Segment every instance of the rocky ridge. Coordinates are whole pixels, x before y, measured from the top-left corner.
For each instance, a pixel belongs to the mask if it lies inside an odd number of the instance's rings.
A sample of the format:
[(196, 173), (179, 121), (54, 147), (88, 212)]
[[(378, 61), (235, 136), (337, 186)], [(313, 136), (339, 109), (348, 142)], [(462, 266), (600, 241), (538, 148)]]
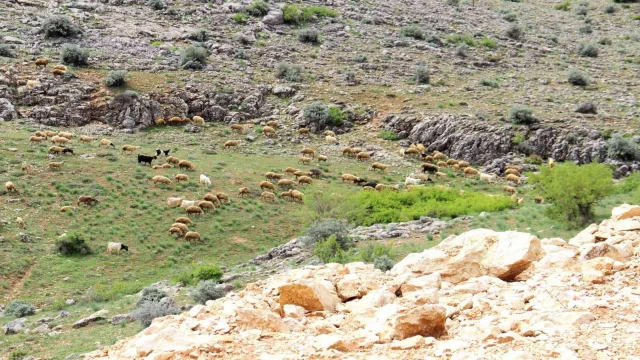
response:
[(213, 358), (246, 359), (318, 359), (347, 357), (351, 359), (450, 358), (521, 359), (639, 359), (637, 313), (640, 309), (640, 294), (636, 287), (640, 265), (640, 206), (624, 205), (613, 210), (611, 219), (590, 227), (568, 242), (557, 238), (541, 240), (531, 234), (480, 229), (449, 237), (436, 247), (408, 256), (386, 273), (362, 263), (319, 265), (289, 271), (249, 285), (245, 290), (193, 307), (188, 313), (156, 319), (151, 326), (134, 337), (85, 355), (87, 359), (198, 359)]

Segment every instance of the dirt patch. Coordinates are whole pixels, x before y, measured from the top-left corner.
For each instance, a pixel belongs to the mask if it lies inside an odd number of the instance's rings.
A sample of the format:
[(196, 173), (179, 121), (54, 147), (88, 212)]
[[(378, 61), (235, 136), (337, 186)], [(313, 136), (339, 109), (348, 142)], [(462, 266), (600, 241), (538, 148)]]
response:
[(232, 242), (235, 243), (248, 243), (248, 241), (247, 239), (235, 236), (235, 237), (232, 238)]

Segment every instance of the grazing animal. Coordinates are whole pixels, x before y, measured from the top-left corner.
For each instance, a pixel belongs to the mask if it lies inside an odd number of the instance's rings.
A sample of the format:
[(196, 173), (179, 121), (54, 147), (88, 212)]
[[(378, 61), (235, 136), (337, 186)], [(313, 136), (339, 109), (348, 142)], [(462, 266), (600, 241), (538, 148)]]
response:
[(179, 207), (182, 203), (185, 198), (184, 196), (180, 197), (171, 197), (167, 198), (167, 203), (169, 208), (172, 208)]
[(180, 228), (175, 227), (171, 227), (169, 230), (170, 235), (171, 234), (174, 234), (178, 236), (179, 237), (183, 236), (184, 233), (182, 229)]
[(263, 190), (266, 188), (267, 189), (271, 190), (275, 190), (275, 186), (270, 182), (268, 181), (261, 181), (259, 184), (260, 189)]
[(210, 186), (211, 184), (211, 179), (205, 175), (204, 174), (200, 174), (199, 183), (201, 185)]
[(409, 148), (404, 151), (404, 155), (421, 155), (421, 151), (416, 148)]
[(156, 150), (156, 156), (160, 156), (162, 152), (160, 149), (156, 149), (155, 152)]
[(85, 143), (89, 143), (95, 140), (95, 138), (87, 136), (80, 136), (80, 140)]
[(49, 153), (56, 153), (60, 155), (64, 153), (65, 148), (56, 146), (51, 146), (49, 149)]
[(327, 162), (328, 159), (327, 156), (323, 155), (318, 155), (318, 162)]
[(171, 184), (172, 182), (171, 180), (166, 177), (158, 175), (156, 175), (151, 179), (155, 186), (156, 185), (159, 183), (162, 184)]
[(460, 169), (458, 164), (454, 164), (456, 165), (452, 165), (452, 167), (451, 167), (454, 172), (458, 172), (459, 170)]
[(191, 231), (185, 234), (185, 240), (189, 241), (190, 243), (192, 242), (196, 243), (201, 240), (201, 238), (200, 234), (196, 232)]
[(467, 167), (463, 169), (464, 176), (466, 177), (468, 175), (475, 175), (479, 174), (479, 171), (476, 169), (469, 167)]
[(72, 133), (64, 132), (60, 132), (58, 135), (58, 136), (66, 138), (69, 140), (71, 140), (73, 138), (73, 134)]
[(113, 148), (115, 148), (115, 146), (112, 141), (105, 139), (101, 139), (99, 143), (99, 147), (105, 146), (109, 146)]
[(66, 66), (59, 64), (57, 65), (55, 65), (53, 69), (55, 70), (59, 70), (66, 71), (68, 70)]
[(337, 143), (337, 138), (333, 136), (326, 136), (325, 139), (326, 142), (329, 143)]
[(183, 200), (181, 204), (180, 203), (180, 207), (186, 210), (188, 208), (193, 206), (197, 206), (199, 202), (199, 200)]
[(284, 177), (284, 175), (283, 174), (279, 174), (271, 172), (269, 172), (265, 174), (265, 176), (266, 178), (272, 180), (278, 180)]
[(436, 172), (439, 170), (439, 167), (433, 164), (429, 163), (422, 163), (422, 171), (425, 172), (435, 173)]
[(517, 176), (512, 174), (510, 174), (505, 177), (506, 181), (510, 181), (515, 183), (518, 184), (520, 183), (520, 177)]
[(49, 62), (49, 59), (47, 58), (38, 58), (40, 59), (36, 59), (34, 63), (35, 63), (36, 67), (39, 68), (41, 66), (45, 68), (46, 68)]
[(511, 186), (503, 186), (503, 191), (511, 194), (515, 195), (517, 191), (516, 188), (515, 188)]
[(516, 175), (514, 176), (520, 177), (520, 173), (517, 169), (509, 168), (510, 169), (506, 169), (504, 173), (506, 175), (504, 176), (511, 174)]
[(540, 203), (540, 204), (544, 203), (544, 199), (540, 196), (536, 196), (534, 199), (534, 200), (536, 203)]
[(154, 121), (156, 125), (165, 125), (166, 122), (165, 122), (164, 118), (160, 117), (156, 119), (154, 120), (156, 121)]
[(46, 137), (32, 136), (31, 136), (29, 140), (31, 142), (41, 142), (46, 140), (47, 139)]
[(363, 188), (368, 186), (369, 187), (376, 189), (375, 188), (378, 184), (379, 183), (372, 181), (370, 181), (368, 182), (363, 185)]
[(20, 217), (19, 216), (16, 220), (16, 222), (20, 228), (25, 229), (26, 229), (26, 224), (22, 218)]
[(167, 163), (163, 164), (160, 166), (164, 169), (167, 169), (172, 168), (172, 165)]
[(359, 152), (356, 156), (357, 160), (360, 161), (366, 161), (370, 159), (370, 155), (368, 153), (364, 152)]
[(58, 69), (53, 69), (52, 72), (53, 76), (56, 77), (60, 77), (66, 75), (66, 71)]
[(48, 164), (49, 168), (53, 168), (51, 169), (57, 168), (57, 169), (61, 168), (64, 163), (64, 161), (60, 162), (51, 162)]
[(274, 193), (266, 191), (261, 192), (261, 196), (262, 200), (266, 202), (267, 200), (276, 202), (276, 197)]
[(351, 156), (352, 152), (352, 148), (348, 147), (347, 147), (342, 150), (342, 154), (345, 156)]
[(171, 149), (166, 149), (168, 150), (162, 150), (163, 153), (165, 157), (168, 156), (169, 153)]
[(40, 137), (44, 137), (45, 139), (48, 138), (47, 134), (45, 132), (41, 131), (37, 131), (33, 134), (36, 136)]
[(310, 177), (315, 178), (320, 178), (322, 175), (322, 171), (319, 169), (312, 169), (308, 172), (310, 173)]
[(167, 163), (175, 164), (179, 164), (180, 160), (177, 158), (172, 156), (168, 156), (170, 157), (167, 157), (166, 162), (167, 160)]
[(297, 171), (293, 174), (296, 178), (296, 179), (302, 176), (311, 176), (311, 173), (309, 172), (301, 171)]
[(300, 170), (297, 169), (292, 167), (289, 167), (285, 169), (285, 173), (289, 173), (292, 174)]
[(64, 212), (71, 211), (75, 210), (75, 207), (71, 206), (64, 206), (60, 208), (60, 212)]
[(215, 206), (212, 202), (208, 201), (201, 201), (198, 203), (198, 207), (200, 207), (203, 211), (208, 210), (215, 210)]
[(175, 182), (178, 183), (181, 181), (189, 182), (189, 176), (185, 174), (176, 174), (174, 177)]
[(186, 209), (186, 212), (188, 216), (189, 216), (193, 214), (197, 214), (201, 215), (205, 213), (204, 212), (199, 206), (191, 206)]
[(89, 196), (79, 196), (77, 200), (77, 205), (84, 204), (89, 206), (94, 205), (99, 203), (99, 202), (96, 198)]
[(300, 156), (302, 157), (298, 157), (298, 162), (304, 164), (309, 164), (312, 159), (310, 158), (306, 158), (308, 157)]
[(250, 189), (247, 187), (243, 187), (239, 189), (238, 194), (239, 197), (244, 197), (244, 195), (250, 195), (251, 193)]
[(157, 159), (157, 156), (150, 156), (139, 154), (137, 156), (137, 160), (138, 164), (143, 163), (147, 163), (150, 167), (153, 160)]
[(382, 170), (384, 173), (386, 170), (390, 165), (386, 165), (381, 163), (375, 162), (372, 164), (372, 168), (375, 172), (376, 169)]
[(315, 150), (314, 150), (310, 148), (304, 148), (299, 152), (303, 154), (303, 156), (310, 156), (312, 158), (316, 157), (315, 156)]
[(171, 225), (171, 228), (177, 228), (181, 230), (184, 233), (188, 232), (189, 230), (186, 224), (182, 223), (175, 223)]
[(449, 166), (458, 165), (458, 161), (454, 159), (448, 159), (446, 162), (447, 166)]
[(434, 160), (446, 160), (447, 158), (448, 157), (444, 154), (438, 151), (434, 151), (433, 156)]
[(460, 167), (459, 168), (463, 169), (470, 166), (469, 162), (463, 161), (458, 161), (458, 164), (456, 164)]
[(266, 122), (266, 125), (273, 128), (277, 128), (278, 126), (278, 122), (276, 121), (271, 120), (271, 121)]
[(204, 119), (200, 116), (194, 116), (192, 119), (192, 121), (193, 123), (204, 127), (205, 123)]
[(364, 191), (374, 191), (375, 189), (374, 187), (368, 186), (363, 186), (362, 189)]
[(286, 196), (287, 197), (290, 199), (288, 200), (292, 200), (291, 194), (291, 190), (283, 192), (282, 193), (281, 191), (280, 196), (283, 200)]
[(154, 170), (159, 170), (164, 168), (160, 165), (153, 165), (152, 168)]
[(421, 183), (423, 181), (420, 179), (410, 177), (406, 177), (405, 180), (405, 186), (410, 185), (417, 185)]
[(288, 187), (292, 187), (296, 185), (292, 180), (286, 179), (282, 179), (277, 182), (278, 187), (283, 188)]
[(555, 166), (555, 162), (552, 158), (548, 158), (548, 164), (549, 168), (553, 168)]
[(54, 144), (66, 144), (70, 142), (70, 140), (64, 137), (58, 136), (54, 136), (51, 138), (51, 142)]
[[(48, 130), (44, 132), (47, 137), (52, 137), (57, 135), (57, 132), (49, 130)], [(36, 135), (38, 135), (37, 132)]]
[(179, 217), (174, 221), (177, 223), (182, 223), (188, 225), (192, 225), (193, 223), (189, 218), (185, 217)]
[(356, 183), (356, 180), (360, 179), (358, 177), (351, 174), (343, 174), (341, 177), (342, 181), (345, 182), (349, 182)]
[[(26, 163), (22, 163), (21, 166), (21, 170), (26, 173), (29, 174), (31, 174), (33, 170), (34, 170), (32, 166), (31, 166)], [(51, 156), (50, 154), (49, 156)]]
[(245, 127), (243, 125), (237, 124), (232, 124), (231, 127), (232, 131), (236, 132), (241, 134), (245, 132)]
[(111, 254), (112, 253), (118, 253), (123, 250), (129, 252), (129, 247), (126, 245), (121, 243), (113, 242), (109, 242), (107, 246), (107, 253)]
[(436, 172), (435, 174), (436, 178), (444, 178), (446, 177), (446, 173), (440, 172)]
[(262, 129), (262, 133), (266, 136), (269, 137), (277, 135), (275, 129), (269, 126), (264, 126)]
[(335, 132), (334, 132), (330, 130), (326, 130), (324, 133), (325, 136), (337, 137), (336, 136)]
[(298, 178), (298, 183), (301, 184), (312, 184), (313, 182), (313, 181), (310, 177), (306, 176), (302, 176)]
[(127, 152), (132, 153), (137, 150), (141, 149), (141, 147), (140, 146), (124, 145), (121, 149), (121, 153)]
[(291, 196), (292, 200), (296, 201), (300, 201), (302, 203), (304, 200), (304, 193), (301, 192), (296, 190), (291, 190)]
[(180, 160), (178, 164), (178, 167), (181, 169), (185, 168), (191, 171), (195, 171), (195, 166), (190, 161), (186, 160)]
[(229, 140), (224, 143), (224, 148), (226, 149), (230, 149), (230, 148), (238, 146), (240, 144), (240, 140)]
[(226, 194), (222, 192), (219, 192), (215, 194), (218, 199), (219, 199), (221, 203), (224, 201), (226, 201), (228, 204), (230, 201), (230, 197)]
[(217, 196), (210, 193), (207, 193), (203, 198), (203, 200), (209, 201), (213, 203), (218, 206), (221, 204), (221, 203)]
[(447, 162), (443, 161), (438, 161), (436, 165), (439, 167), (446, 167), (448, 166)]
[(487, 183), (491, 183), (495, 180), (497, 176), (494, 174), (492, 174), (480, 173), (480, 180), (484, 181)]
[(299, 136), (300, 135), (304, 135), (302, 134), (308, 135), (310, 132), (311, 131), (307, 128), (302, 128), (298, 129), (298, 131)]

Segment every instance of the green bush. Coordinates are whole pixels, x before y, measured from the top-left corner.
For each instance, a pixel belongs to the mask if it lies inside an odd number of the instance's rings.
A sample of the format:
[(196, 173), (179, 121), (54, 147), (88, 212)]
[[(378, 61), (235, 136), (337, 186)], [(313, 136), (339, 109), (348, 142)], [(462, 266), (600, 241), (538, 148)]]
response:
[(255, 1), (249, 5), (246, 9), (246, 11), (249, 15), (257, 17), (263, 16), (267, 14), (269, 10), (268, 4), (266, 2), (262, 1)]
[(331, 124), (337, 126), (341, 126), (348, 117), (339, 107), (334, 106), (330, 106), (328, 109)]
[(399, 139), (399, 137), (395, 132), (386, 130), (383, 130), (379, 132), (378, 137), (384, 139), (384, 140), (395, 141)]
[(323, 241), (334, 235), (336, 240), (342, 248), (346, 249), (351, 247), (353, 243), (351, 239), (348, 236), (350, 227), (344, 221), (335, 219), (322, 219), (314, 222), (308, 227), (302, 240), (303, 244), (307, 246), (310, 246)]
[(608, 38), (600, 38), (597, 42), (598, 44), (606, 46), (608, 45), (612, 45), (612, 40)]
[(83, 49), (76, 45), (64, 45), (62, 49), (62, 61), (64, 64), (76, 66), (84, 66), (88, 65), (89, 52), (87, 49)]
[(617, 7), (615, 5), (611, 4), (610, 4), (605, 7), (604, 12), (608, 14), (612, 14), (616, 12), (617, 11)]
[(385, 245), (374, 241), (370, 241), (365, 244), (358, 247), (357, 250), (357, 254), (358, 260), (368, 263), (374, 263), (377, 258), (384, 256), (391, 257), (392, 255), (393, 245), (389, 244)]
[(573, 85), (577, 86), (581, 86), (583, 87), (588, 85), (589, 81), (587, 77), (581, 72), (576, 69), (573, 69), (569, 71), (568, 76), (568, 82)]
[(616, 187), (616, 193), (623, 194), (629, 193), (639, 188), (640, 188), (640, 172), (634, 172), (633, 174), (626, 178), (620, 183)]
[(620, 134), (614, 134), (607, 142), (607, 156), (613, 159), (627, 161), (635, 160), (638, 155), (637, 151), (637, 147), (635, 143), (629, 139), (625, 138)]
[(368, 226), (378, 223), (402, 222), (420, 219), (423, 216), (427, 216), (440, 218), (445, 217), (456, 217), (473, 213), (479, 213), (485, 211), (498, 211), (508, 208), (513, 205), (511, 199), (505, 196), (491, 196), (483, 193), (468, 191), (461, 194), (455, 189), (434, 186), (416, 189), (416, 191), (395, 193), (391, 191), (373, 192), (362, 191), (347, 197), (345, 202), (350, 204), (356, 210), (349, 214), (349, 220), (359, 225)]
[(481, 79), (479, 83), (480, 83), (480, 85), (493, 88), (497, 88), (500, 86), (498, 81), (495, 79)]
[(414, 25), (408, 25), (410, 26), (403, 27), (400, 31), (401, 35), (405, 37), (410, 37), (415, 39), (420, 40), (424, 39), (424, 34), (420, 28), (418, 26)]
[(315, 102), (308, 105), (304, 107), (303, 114), (304, 118), (309, 120), (310, 122), (320, 124), (318, 125), (326, 126), (331, 119), (328, 106), (320, 102)]
[(476, 43), (471, 36), (463, 34), (450, 34), (445, 37), (446, 41), (453, 44), (463, 43), (471, 47), (477, 46), (476, 45)]
[(296, 24), (300, 23), (302, 16), (302, 12), (297, 6), (289, 4), (287, 4), (282, 8), (283, 14), (283, 18), (285, 22), (285, 23)]
[(163, 0), (149, 0), (147, 3), (148, 6), (155, 10), (162, 10), (166, 8), (166, 5)]
[(248, 21), (249, 17), (249, 15), (242, 13), (237, 13), (232, 16), (232, 20), (237, 23), (244, 24)]
[(167, 297), (168, 295), (167, 293), (154, 287), (151, 286), (143, 288), (141, 296), (137, 304), (137, 308), (148, 302), (160, 302), (161, 299)]
[(0, 57), (6, 57), (11, 58), (15, 57), (15, 54), (10, 46), (5, 44), (1, 44), (0, 47)]
[(284, 80), (291, 82), (300, 82), (303, 80), (302, 73), (302, 66), (298, 65), (286, 63), (278, 63), (276, 70), (276, 78)]
[(463, 43), (461, 44), (459, 44), (456, 49), (456, 55), (463, 58), (467, 57), (467, 52), (469, 51), (469, 47), (467, 44)]
[(204, 304), (210, 300), (215, 300), (224, 297), (225, 293), (224, 289), (218, 285), (216, 281), (210, 280), (205, 280), (199, 282), (195, 289), (191, 292), (191, 296), (193, 300), (200, 304)]
[(192, 45), (184, 49), (181, 54), (180, 59), (180, 64), (183, 69), (198, 70), (202, 69), (206, 64), (208, 56), (209, 55), (206, 49), (200, 46)]
[(540, 121), (532, 115), (533, 111), (529, 108), (519, 105), (515, 105), (510, 109), (509, 118), (510, 121), (515, 124), (532, 124)]
[(338, 16), (338, 12), (334, 10), (325, 7), (319, 6), (309, 6), (300, 8), (294, 5), (286, 4), (282, 9), (285, 23), (294, 24), (302, 24), (307, 22), (311, 20), (314, 16), (318, 18), (329, 17), (334, 18)]
[(384, 272), (385, 272), (391, 269), (395, 264), (395, 262), (388, 256), (386, 254), (375, 259), (373, 263), (374, 263), (374, 268), (378, 269)]
[(359, 54), (355, 56), (353, 60), (358, 63), (363, 63), (367, 62), (368, 59), (366, 55), (362, 54)]
[(580, 15), (583, 16), (587, 15), (588, 11), (588, 7), (581, 4), (576, 7), (574, 11), (576, 15)]
[(72, 22), (68, 17), (64, 16), (52, 16), (47, 18), (41, 28), (41, 31), (44, 32), (46, 38), (68, 37), (72, 37), (82, 33), (83, 31)]
[(524, 33), (520, 25), (515, 23), (510, 25), (509, 25), (505, 31), (505, 35), (510, 38), (514, 40), (519, 40), (523, 37)]
[(10, 316), (14, 317), (19, 318), (35, 314), (36, 309), (34, 305), (21, 300), (14, 300), (8, 304), (4, 310), (5, 316)]
[(142, 327), (146, 328), (151, 325), (153, 319), (164, 316), (177, 314), (180, 310), (172, 299), (168, 298), (171, 301), (151, 302), (144, 302), (141, 306), (137, 308), (131, 313), (132, 317), (139, 321)]
[(598, 57), (599, 51), (596, 45), (594, 44), (587, 43), (583, 43), (579, 45), (578, 50), (579, 55), (583, 57), (590, 57), (594, 58)]
[(502, 17), (502, 19), (508, 22), (514, 22), (517, 20), (517, 16), (515, 13), (509, 12), (507, 13), (505, 13)]
[(23, 360), (29, 357), (29, 353), (27, 351), (23, 350), (13, 350), (9, 355), (8, 360)]
[(55, 251), (63, 255), (87, 255), (91, 253), (91, 250), (88, 244), (86, 244), (83, 237), (76, 233), (69, 233), (64, 237), (56, 239), (56, 244)]
[(591, 34), (593, 31), (592, 27), (588, 24), (585, 24), (579, 28), (579, 32), (585, 34)]
[(190, 33), (188, 36), (188, 38), (194, 41), (203, 42), (207, 41), (208, 39), (208, 35), (207, 31), (203, 29), (199, 29)]
[(534, 174), (530, 176), (531, 183), (535, 185), (541, 196), (551, 204), (547, 209), (549, 215), (571, 225), (584, 226), (594, 220), (593, 207), (597, 202), (615, 190), (612, 179), (612, 171), (607, 165), (596, 163), (579, 166), (573, 163), (563, 163), (552, 168), (542, 167), (539, 174)]
[(490, 48), (492, 49), (497, 47), (497, 41), (488, 37), (487, 38), (486, 34), (480, 42), (480, 45), (484, 47)]
[(313, 253), (324, 263), (342, 263), (342, 264), (350, 262), (357, 260), (353, 254), (348, 251), (349, 247), (346, 248), (337, 241), (335, 235), (331, 235), (330, 237), (323, 241), (315, 243), (314, 249)]
[(315, 44), (319, 42), (319, 32), (315, 29), (302, 29), (298, 32), (297, 36), (299, 41), (305, 43), (313, 43)]
[(430, 81), (430, 73), (428, 68), (424, 66), (418, 66), (415, 71), (414, 80), (417, 84), (428, 84)]
[(219, 282), (223, 275), (224, 274), (220, 267), (216, 265), (204, 264), (196, 267), (192, 272), (192, 277), (197, 281), (207, 280), (211, 280)]
[(567, 11), (570, 9), (571, 5), (571, 4), (570, 0), (566, 0), (561, 3), (555, 5), (554, 8), (557, 10), (563, 11)]
[(107, 75), (104, 80), (105, 85), (109, 87), (118, 87), (123, 86), (126, 84), (127, 78), (127, 72), (123, 70), (118, 70), (114, 71), (110, 71)]

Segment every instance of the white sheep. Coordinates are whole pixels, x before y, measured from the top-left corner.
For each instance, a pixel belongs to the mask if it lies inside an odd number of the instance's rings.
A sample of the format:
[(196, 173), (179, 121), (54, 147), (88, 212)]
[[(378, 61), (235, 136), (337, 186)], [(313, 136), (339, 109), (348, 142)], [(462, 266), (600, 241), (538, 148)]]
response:
[(497, 175), (493, 174), (480, 173), (480, 180), (481, 180), (487, 183), (492, 183), (496, 176)]
[(211, 185), (211, 179), (205, 175), (204, 174), (200, 174), (199, 184), (209, 186)]
[(422, 181), (421, 179), (413, 178), (408, 176), (408, 177), (405, 178), (405, 186), (410, 185), (419, 185)]
[(111, 254), (112, 253), (118, 253), (122, 250), (126, 251), (130, 251), (129, 250), (128, 246), (121, 243), (113, 242), (109, 242), (107, 248), (107, 253)]
[(167, 198), (167, 201), (169, 208), (172, 208), (180, 206), (185, 198), (184, 196), (180, 197), (171, 197)]
[(198, 206), (199, 200), (183, 200), (181, 204), (180, 205), (181, 208), (186, 209), (192, 206)]

